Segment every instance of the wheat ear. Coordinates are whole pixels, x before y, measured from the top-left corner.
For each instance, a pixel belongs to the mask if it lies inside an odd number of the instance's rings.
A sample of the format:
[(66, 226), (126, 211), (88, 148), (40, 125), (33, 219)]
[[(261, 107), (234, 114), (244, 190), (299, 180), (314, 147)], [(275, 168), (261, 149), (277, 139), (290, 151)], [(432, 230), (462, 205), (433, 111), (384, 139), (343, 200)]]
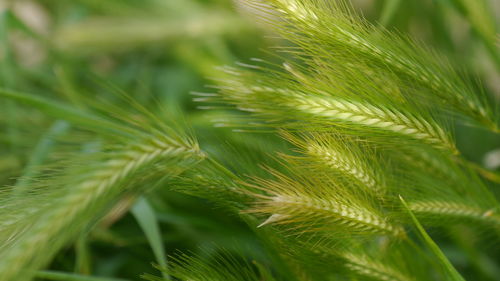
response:
[[(391, 248), (387, 248), (381, 244), (377, 243), (373, 245), (375, 252), (370, 252), (365, 245), (357, 243), (360, 241), (346, 239), (344, 245), (339, 243), (336, 247), (324, 247), (311, 245), (310, 243), (301, 243), (301, 252), (312, 253), (304, 257), (309, 261), (316, 260), (320, 261), (319, 266), (326, 264), (332, 265), (327, 269), (328, 271), (335, 270), (342, 268), (346, 270), (343, 274), (351, 276), (351, 278), (361, 278), (362, 280), (391, 281), (414, 281), (422, 279), (414, 275), (419, 274), (418, 270), (408, 270), (411, 269), (420, 268), (421, 264), (406, 264), (405, 259), (400, 258), (410, 253), (399, 247)], [(345, 250), (340, 250), (340, 247), (345, 247)], [(404, 243), (398, 246), (404, 247)]]
[(345, 260), (345, 267), (354, 273), (354, 274), (368, 278), (371, 280), (388, 281), (414, 281), (415, 279), (411, 277), (404, 274), (396, 269), (376, 260), (367, 257), (367, 256), (348, 253), (343, 255), (343, 257)]
[(484, 210), (478, 207), (472, 206), (462, 203), (450, 202), (434, 200), (430, 200), (428, 201), (418, 201), (409, 203), (409, 208), (418, 216), (423, 216), (421, 217), (429, 216), (430, 219), (438, 219), (444, 217), (459, 219), (466, 219), (489, 225), (495, 225), (496, 227), (500, 227), (500, 215), (493, 209)]
[(362, 150), (355, 139), (350, 139), (334, 134), (329, 134), (313, 133), (296, 135), (282, 130), (281, 134), (283, 138), (297, 147), (299, 152), (305, 156), (283, 156), (286, 158), (299, 159), (298, 165), (302, 165), (310, 167), (316, 171), (332, 172), (340, 178), (345, 178), (346, 183), (354, 183), (368, 192), (381, 195), (385, 192), (385, 187), (380, 174), (376, 172), (378, 164), (376, 160), (376, 156), (373, 152), (366, 149)]
[[(314, 199), (301, 196), (276, 196), (269, 199), (268, 206), (261, 206), (258, 208), (259, 212), (268, 212), (272, 210), (278, 209), (277, 214), (280, 214), (280, 217), (275, 216), (272, 221), (276, 223), (285, 222), (289, 223), (298, 222), (302, 220), (299, 216), (304, 216), (320, 218), (333, 224), (346, 227), (360, 233), (385, 234), (396, 236), (400, 236), (403, 232), (401, 228), (393, 225), (383, 218), (365, 209), (354, 206), (350, 206), (322, 199), (314, 198)], [(288, 212), (284, 212), (280, 210), (288, 210)]]
[(310, 96), (301, 98), (298, 96), (291, 105), (306, 113), (356, 124), (363, 126), (379, 129), (407, 136), (411, 138), (425, 142), (441, 148), (445, 147), (455, 152), (456, 150), (451, 140), (439, 126), (432, 124), (420, 117), (408, 115), (398, 111), (369, 104), (349, 101), (337, 98), (323, 97), (316, 97)]
[(404, 229), (369, 206), (369, 203), (355, 198), (351, 194), (341, 191), (340, 187), (329, 186), (324, 182), (307, 181), (306, 179), (291, 179), (274, 171), (274, 175), (278, 177), (279, 181), (256, 179), (256, 183), (248, 186), (266, 191), (269, 195), (256, 194), (257, 201), (254, 208), (248, 211), (254, 213), (265, 214), (271, 216), (261, 226), (268, 224), (288, 225), (299, 232), (329, 231), (339, 233), (344, 232), (350, 235), (356, 234), (365, 235), (386, 235), (400, 237), (404, 235)]
[[(294, 90), (264, 86), (253, 86), (247, 87), (238, 82), (233, 81), (232, 85), (223, 89), (232, 91), (223, 97), (233, 103), (241, 104), (240, 109), (260, 114), (264, 114), (279, 118), (290, 115), (289, 111), (305, 114), (307, 119), (325, 126), (332, 125), (341, 126), (344, 122), (364, 128), (398, 134), (429, 144), (441, 149), (445, 149), (454, 153), (458, 153), (453, 142), (448, 134), (436, 123), (425, 119), (419, 116), (403, 112), (393, 108), (375, 105), (362, 102), (350, 101), (346, 99), (325, 94), (308, 94)], [(280, 107), (286, 107), (287, 113), (279, 111)], [(270, 101), (267, 103), (263, 103), (264, 98)], [(255, 98), (261, 97), (260, 102)]]
[[(46, 262), (66, 241), (64, 233), (71, 233), (89, 221), (82, 221), (82, 217), (86, 218), (93, 217), (100, 212), (122, 192), (122, 185), (124, 180), (142, 168), (162, 160), (172, 160), (181, 161), (187, 158), (198, 158), (202, 155), (196, 147), (189, 147), (167, 137), (154, 136), (138, 143), (125, 147), (123, 151), (113, 153), (109, 159), (100, 169), (95, 171), (84, 180), (75, 186), (69, 187), (66, 195), (59, 199), (26, 231), (9, 247), (0, 254), (0, 280), (11, 281), (29, 279), (35, 270)], [(74, 225), (81, 221), (80, 225)]]
[[(352, 59), (357, 60), (359, 56), (370, 60), (377, 65), (373, 70), (378, 71), (382, 70), (396, 74), (404, 80), (427, 88), (426, 97), (447, 106), (452, 105), (453, 109), (485, 125), (493, 130), (498, 130), (497, 125), (489, 107), (473, 89), (448, 62), (437, 57), (433, 52), (417, 46), (413, 41), (384, 30), (378, 29), (352, 13), (346, 0), (326, 4), (316, 1), (286, 0), (272, 0), (276, 7), (289, 22), (283, 29), (283, 35), (301, 46), (309, 55), (327, 53), (326, 58), (334, 57), (333, 53), (342, 60)], [(390, 42), (398, 42), (393, 44), (388, 44), (387, 40), (381, 41), (380, 38), (391, 38)]]
[(321, 144), (311, 143), (307, 150), (308, 154), (318, 159), (328, 166), (335, 170), (338, 170), (346, 174), (350, 175), (356, 179), (362, 184), (370, 189), (374, 190), (379, 191), (380, 189), (372, 173), (364, 168), (359, 162), (348, 154), (343, 153), (344, 151), (337, 150), (327, 147), (319, 145)]

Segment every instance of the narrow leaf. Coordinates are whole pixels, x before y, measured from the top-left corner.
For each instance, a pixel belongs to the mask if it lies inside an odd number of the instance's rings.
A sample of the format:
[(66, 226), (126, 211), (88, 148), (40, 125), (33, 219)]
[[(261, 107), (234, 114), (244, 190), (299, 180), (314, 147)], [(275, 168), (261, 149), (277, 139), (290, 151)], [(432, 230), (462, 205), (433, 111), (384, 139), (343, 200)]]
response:
[[(159, 265), (163, 268), (167, 268), (167, 260), (161, 235), (161, 231), (160, 231), (157, 218), (155, 214), (154, 210), (146, 198), (140, 197), (132, 208), (131, 212), (139, 224), (142, 230), (145, 234), (152, 249)], [(164, 272), (162, 272), (164, 279), (170, 280), (169, 276)]]
[(134, 130), (126, 126), (120, 125), (114, 122), (109, 121), (99, 117), (72, 107), (54, 100), (31, 94), (8, 90), (9, 89), (0, 88), (0, 97), (2, 97), (10, 99), (26, 105), (32, 106), (54, 117), (66, 120), (72, 123), (109, 135), (133, 135)]
[(380, 18), (380, 25), (385, 26), (389, 25), (397, 11), (402, 1), (400, 0), (385, 0), (384, 4)]
[(53, 271), (40, 271), (35, 275), (39, 278), (42, 278), (47, 280), (64, 281), (129, 281), (126, 279), (111, 278), (103, 277), (88, 276), (72, 273), (61, 272)]
[(438, 246), (427, 233), (423, 227), (415, 216), (410, 209), (405, 201), (401, 195), (399, 197), (404, 207), (407, 211), (418, 230), (418, 232), (425, 243), (431, 250), (436, 256), (442, 264), (448, 273), (452, 280), (461, 281), (466, 281), (454, 267)]

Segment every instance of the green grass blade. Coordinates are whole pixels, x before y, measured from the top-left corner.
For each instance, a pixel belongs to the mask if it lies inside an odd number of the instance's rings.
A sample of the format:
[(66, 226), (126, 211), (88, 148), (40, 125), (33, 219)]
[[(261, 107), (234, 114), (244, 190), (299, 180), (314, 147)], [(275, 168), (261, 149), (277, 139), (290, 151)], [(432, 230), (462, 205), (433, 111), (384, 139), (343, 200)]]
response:
[[(0, 87), (9, 87), (16, 84), (17, 80), (17, 72), (13, 60), (13, 51), (10, 43), (11, 39), (10, 32), (12, 28), (12, 13), (8, 10), (0, 12), (0, 58), (2, 58), (0, 61)], [(15, 142), (19, 137), (18, 110), (16, 104), (10, 101), (8, 101), (5, 105), (4, 109), (8, 118), (8, 126), (6, 130), (7, 131), (11, 152), (18, 152), (19, 149)]]
[(386, 0), (383, 7), (379, 21), (382, 26), (388, 26), (391, 22), (400, 6), (401, 2), (401, 0)]
[[(146, 198), (140, 197), (132, 208), (131, 212), (139, 224), (141, 228), (145, 234), (150, 245), (153, 251), (157, 261), (159, 265), (163, 268), (167, 268), (167, 260), (161, 235), (161, 231), (160, 231), (157, 218), (154, 210)], [(163, 276), (166, 280), (170, 280), (170, 278), (166, 272), (162, 272)]]
[(84, 233), (80, 234), (78, 238), (75, 243), (75, 264), (74, 271), (78, 273), (85, 274), (91, 274), (92, 270), (92, 266), (90, 248), (88, 239), (88, 235), (85, 231)]
[(495, 44), (496, 36), (498, 31), (496, 26), (494, 14), (492, 12), (489, 1), (481, 0), (453, 0), (454, 5), (464, 16), (470, 24), (472, 28), (482, 42), (498, 70), (500, 70), (500, 51)]
[(133, 135), (137, 132), (130, 128), (104, 119), (54, 100), (31, 94), (8, 90), (6, 89), (0, 88), (0, 97), (11, 99), (20, 103), (34, 107), (51, 116), (62, 119), (75, 124), (112, 136), (116, 136), (116, 134), (122, 135)]
[(54, 138), (59, 136), (65, 133), (69, 129), (69, 125), (66, 121), (58, 120), (51, 126), (45, 135), (43, 135), (32, 153), (27, 165), (26, 166), (23, 173), (23, 176), (19, 178), (13, 191), (16, 196), (22, 193), (24, 187), (28, 185), (33, 178), (37, 173), (37, 169), (45, 160), (51, 151), (54, 144)]
[(459, 281), (466, 281), (454, 267), (438, 246), (427, 233), (423, 227), (415, 216), (410, 209), (403, 197), (399, 196), (400, 199), (404, 207), (407, 211), (418, 230), (418, 232), (425, 243), (431, 250), (436, 256), (442, 264), (448, 273), (452, 280)]
[(37, 272), (36, 277), (41, 278), (48, 280), (61, 281), (129, 281), (126, 279), (111, 278), (103, 277), (88, 276), (72, 273), (60, 272), (54, 271), (41, 271)]

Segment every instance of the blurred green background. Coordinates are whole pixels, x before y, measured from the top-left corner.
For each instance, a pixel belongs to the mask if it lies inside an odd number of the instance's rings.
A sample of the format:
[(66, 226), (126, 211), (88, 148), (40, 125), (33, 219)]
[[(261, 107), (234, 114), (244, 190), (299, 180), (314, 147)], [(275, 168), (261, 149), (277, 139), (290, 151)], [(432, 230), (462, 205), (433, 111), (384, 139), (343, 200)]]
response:
[[(224, 118), (224, 112), (200, 110), (189, 93), (211, 91), (208, 85), (217, 85), (217, 79), (224, 78), (217, 67), (238, 62), (247, 63), (254, 57), (279, 62), (269, 51), (273, 46), (285, 45), (273, 30), (261, 20), (259, 12), (244, 5), (243, 0), (67, 0), (12, 1), (0, 0), (0, 86), (55, 98), (82, 108), (102, 100), (122, 103), (116, 96), (116, 89), (122, 90), (142, 104), (152, 108), (162, 106), (191, 126), (204, 149), (215, 153), (230, 142), (247, 142), (249, 149), (266, 150), (265, 143), (273, 138), (263, 135), (259, 143), (224, 128), (215, 128), (210, 120)], [(82, 234), (78, 241), (58, 255), (50, 267), (54, 270), (137, 280), (142, 272), (156, 273), (151, 265), (163, 248), (168, 255), (180, 249), (211, 256), (219, 247), (260, 255), (261, 251), (257, 238), (234, 216), (206, 201), (159, 188), (147, 196), (148, 204), (129, 213), (133, 198), (124, 200), (90, 232)], [(479, 77), (488, 96), (493, 100), (500, 98), (500, 47), (486, 43), (485, 36), (497, 36), (500, 1), (493, 0), (477, 11), (468, 8), (468, 0), (356, 0), (353, 6), (371, 22), (413, 37), (444, 54), (471, 79)], [(55, 121), (30, 108), (2, 100), (0, 106), (0, 185), (16, 185), (16, 177), (26, 173), (30, 166), (42, 164), (43, 156), (51, 147), (46, 135), (53, 133)], [(469, 160), (498, 170), (500, 140), (498, 136), (460, 125), (456, 130), (459, 146)], [(154, 223), (140, 227), (137, 216), (156, 219), (160, 227), (161, 239), (149, 239), (143, 234), (148, 228), (155, 233)], [(443, 248), (463, 271), (473, 267), (458, 250)], [(500, 269), (488, 261), (483, 264), (493, 276), (500, 276)]]

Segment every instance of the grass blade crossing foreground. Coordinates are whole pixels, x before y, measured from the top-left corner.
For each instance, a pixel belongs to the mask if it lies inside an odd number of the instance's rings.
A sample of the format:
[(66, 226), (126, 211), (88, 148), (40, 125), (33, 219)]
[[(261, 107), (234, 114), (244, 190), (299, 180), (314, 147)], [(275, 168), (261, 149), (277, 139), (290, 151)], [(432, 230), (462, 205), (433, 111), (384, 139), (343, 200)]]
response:
[(75, 274), (76, 273), (70, 273), (51, 271), (40, 271), (36, 273), (36, 277), (41, 278), (48, 280), (61, 281), (130, 281), (126, 279), (99, 277), (91, 276)]
[(440, 249), (439, 247), (432, 239), (427, 233), (416, 217), (414, 215), (405, 200), (400, 195), (400, 199), (404, 207), (407, 211), (413, 222), (417, 228), (419, 233), (423, 240), (436, 256), (449, 274), (449, 276), (453, 278), (454, 281), (465, 281), (465, 279), (461, 276), (448, 259)]
[[(155, 213), (153, 208), (145, 197), (140, 197), (136, 202), (132, 208), (131, 211), (141, 228), (145, 234), (154, 253), (159, 266), (163, 268), (167, 268), (167, 260), (166, 255), (164, 249), (163, 242), (161, 238), (161, 233)], [(163, 277), (168, 280), (171, 278), (165, 273), (163, 273)]]

